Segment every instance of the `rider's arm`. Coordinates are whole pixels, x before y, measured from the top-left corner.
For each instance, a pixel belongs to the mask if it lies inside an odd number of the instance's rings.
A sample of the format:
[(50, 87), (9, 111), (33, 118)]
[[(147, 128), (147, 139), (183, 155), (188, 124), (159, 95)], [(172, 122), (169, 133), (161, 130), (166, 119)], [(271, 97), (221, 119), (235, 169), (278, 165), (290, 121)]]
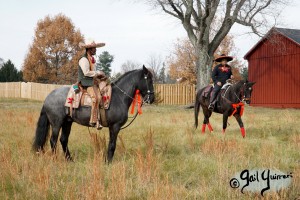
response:
[(94, 77), (100, 74), (99, 73), (98, 71), (92, 71), (90, 70), (90, 66), (89, 62), (87, 58), (84, 57), (80, 59), (79, 62), (79, 66), (80, 66), (82, 70), (84, 75), (90, 77)]

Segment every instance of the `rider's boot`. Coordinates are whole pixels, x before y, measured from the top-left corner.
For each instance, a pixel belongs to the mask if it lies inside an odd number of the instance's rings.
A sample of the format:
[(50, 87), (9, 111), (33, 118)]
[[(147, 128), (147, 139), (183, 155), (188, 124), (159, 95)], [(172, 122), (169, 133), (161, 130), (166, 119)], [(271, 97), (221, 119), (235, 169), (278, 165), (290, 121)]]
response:
[(209, 103), (208, 109), (212, 111), (213, 109), (214, 111), (214, 107), (216, 102), (217, 93), (214, 91), (212, 91), (212, 95), (210, 101), (210, 105)]

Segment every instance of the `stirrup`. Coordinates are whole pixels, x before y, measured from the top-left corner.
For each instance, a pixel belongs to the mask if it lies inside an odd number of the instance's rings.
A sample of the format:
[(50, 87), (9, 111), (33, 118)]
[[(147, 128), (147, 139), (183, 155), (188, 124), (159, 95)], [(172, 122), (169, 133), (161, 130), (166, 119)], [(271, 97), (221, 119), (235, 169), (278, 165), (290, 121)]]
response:
[(92, 127), (96, 127), (96, 123), (89, 122), (89, 125)]
[(99, 121), (97, 121), (96, 126), (97, 130), (101, 130), (103, 127)]
[(209, 110), (213, 110), (214, 108), (214, 104), (210, 103), (208, 107)]

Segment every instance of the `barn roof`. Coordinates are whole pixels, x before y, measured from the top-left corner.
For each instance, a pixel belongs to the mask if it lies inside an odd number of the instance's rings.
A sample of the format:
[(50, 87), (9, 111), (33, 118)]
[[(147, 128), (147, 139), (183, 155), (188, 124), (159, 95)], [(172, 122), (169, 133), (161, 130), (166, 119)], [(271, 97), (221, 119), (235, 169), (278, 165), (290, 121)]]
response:
[(280, 28), (274, 27), (260, 40), (245, 54), (244, 59), (247, 59), (250, 54), (265, 40), (271, 36), (271, 34), (278, 33), (287, 38), (295, 43), (300, 46), (300, 30), (298, 29), (294, 29)]

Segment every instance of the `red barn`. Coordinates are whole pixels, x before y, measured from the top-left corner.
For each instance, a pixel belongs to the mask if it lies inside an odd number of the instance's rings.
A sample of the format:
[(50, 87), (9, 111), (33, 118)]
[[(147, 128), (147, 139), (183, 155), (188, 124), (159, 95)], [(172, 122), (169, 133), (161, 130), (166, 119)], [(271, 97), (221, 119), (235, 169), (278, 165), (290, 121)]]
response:
[(243, 57), (248, 61), (248, 79), (255, 82), (251, 100), (251, 105), (258, 106), (284, 108), (300, 108), (300, 30), (293, 29), (273, 28)]

